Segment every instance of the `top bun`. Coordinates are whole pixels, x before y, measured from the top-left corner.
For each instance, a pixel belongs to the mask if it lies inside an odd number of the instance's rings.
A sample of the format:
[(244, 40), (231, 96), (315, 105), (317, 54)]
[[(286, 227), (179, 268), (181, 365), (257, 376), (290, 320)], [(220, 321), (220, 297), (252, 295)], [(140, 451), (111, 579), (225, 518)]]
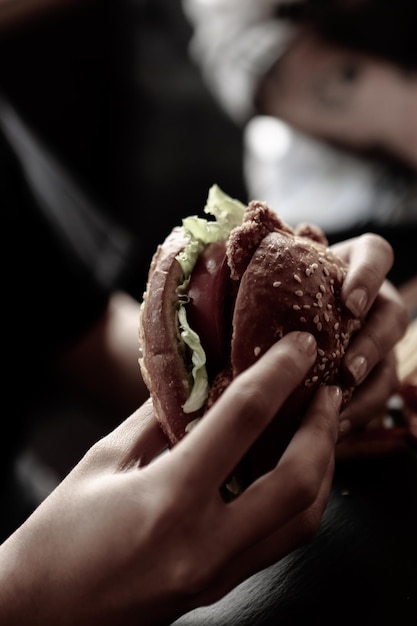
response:
[(318, 356), (316, 363), (303, 384), (306, 390), (316, 387), (322, 383), (341, 384), (339, 377), (339, 366), (352, 335), (359, 328), (359, 320), (342, 304), (341, 291), (346, 272), (345, 264), (325, 246), (306, 237), (273, 231), (263, 238), (252, 257), (242, 277), (236, 300), (233, 321), (232, 354), (233, 376), (237, 375), (255, 362), (270, 346), (289, 332), (299, 330), (312, 333), (317, 340)]
[[(240, 283), (234, 310), (230, 377), (233, 378), (249, 367), (277, 341), (291, 331), (305, 331), (314, 335), (317, 342), (317, 358), (304, 380), (290, 396), (270, 426), (257, 442), (248, 456), (246, 469), (251, 478), (271, 468), (277, 461), (297, 427), (314, 391), (322, 384), (337, 384), (342, 388), (344, 406), (352, 395), (353, 387), (346, 383), (340, 369), (341, 362), (352, 337), (360, 327), (361, 323), (344, 304), (341, 293), (347, 270), (346, 264), (329, 249), (324, 235), (316, 226), (300, 225), (295, 231), (277, 218), (264, 203), (254, 202), (249, 205), (244, 224), (233, 232), (228, 245), (229, 262), (237, 273), (233, 258), (239, 258)], [(263, 236), (253, 252), (244, 260), (245, 252), (252, 242), (251, 230), (259, 231), (259, 223), (275, 224), (272, 230)], [(230, 381), (218, 381), (214, 388), (224, 389)], [(211, 404), (217, 399), (212, 395)]]

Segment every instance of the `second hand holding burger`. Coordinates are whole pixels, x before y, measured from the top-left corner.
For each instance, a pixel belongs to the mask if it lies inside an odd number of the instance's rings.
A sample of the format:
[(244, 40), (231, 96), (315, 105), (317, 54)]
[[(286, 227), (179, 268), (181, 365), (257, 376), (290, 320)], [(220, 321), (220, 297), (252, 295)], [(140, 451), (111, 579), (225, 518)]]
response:
[(253, 446), (232, 480), (226, 480), (229, 492), (238, 492), (257, 476), (275, 465), (297, 427), (312, 394), (322, 384), (337, 384), (342, 388), (345, 402), (350, 398), (353, 388), (344, 384), (339, 367), (352, 336), (359, 330), (361, 323), (342, 302), (340, 293), (347, 270), (345, 262), (333, 254), (322, 231), (314, 226), (305, 224), (293, 229), (263, 202), (253, 201), (247, 206), (229, 197), (215, 184), (209, 191), (205, 212), (215, 219), (208, 219), (192, 216), (185, 218), (181, 227), (175, 227), (154, 254), (141, 307), (139, 330), (141, 371), (152, 398), (156, 416), (171, 446), (175, 445), (199, 420), (236, 376), (252, 364), (275, 342), (291, 331), (304, 330), (316, 336), (318, 354), (315, 364), (301, 385), (288, 399), (269, 428)]

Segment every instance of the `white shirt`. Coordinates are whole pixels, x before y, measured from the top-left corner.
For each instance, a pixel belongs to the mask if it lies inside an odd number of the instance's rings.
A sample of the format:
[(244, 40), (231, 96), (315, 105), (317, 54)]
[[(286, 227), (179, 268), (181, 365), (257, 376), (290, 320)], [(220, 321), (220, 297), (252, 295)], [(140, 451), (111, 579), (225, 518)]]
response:
[(193, 27), (193, 35), (190, 45), (190, 55), (199, 66), (205, 81), (223, 108), (236, 123), (242, 124), (254, 114), (253, 106), (254, 96), (258, 83), (269, 68), (283, 53), (297, 30), (293, 25), (276, 17), (276, 10), (283, 0), (182, 0), (185, 13)]

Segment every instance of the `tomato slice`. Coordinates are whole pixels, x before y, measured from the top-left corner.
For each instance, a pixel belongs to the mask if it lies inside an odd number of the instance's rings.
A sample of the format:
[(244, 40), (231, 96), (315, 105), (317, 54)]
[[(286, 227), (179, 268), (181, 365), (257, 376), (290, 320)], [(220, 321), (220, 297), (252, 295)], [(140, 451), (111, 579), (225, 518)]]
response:
[(202, 346), (206, 353), (208, 374), (211, 379), (224, 367), (230, 355), (231, 321), (232, 305), (234, 301), (234, 283), (231, 279), (226, 257), (225, 242), (218, 242), (207, 245), (200, 255), (191, 276), (188, 291), (190, 301), (187, 307), (187, 315), (191, 328), (199, 335)]

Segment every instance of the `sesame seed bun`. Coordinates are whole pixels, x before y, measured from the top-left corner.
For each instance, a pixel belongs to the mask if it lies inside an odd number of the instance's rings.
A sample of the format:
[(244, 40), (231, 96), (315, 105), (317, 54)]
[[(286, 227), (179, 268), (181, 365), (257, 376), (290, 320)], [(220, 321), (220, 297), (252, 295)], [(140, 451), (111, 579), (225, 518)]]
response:
[(172, 446), (186, 434), (190, 423), (204, 414), (234, 378), (251, 365), (275, 342), (291, 331), (302, 330), (315, 335), (319, 352), (315, 363), (298, 389), (291, 395), (267, 433), (255, 447), (251, 457), (249, 473), (252, 477), (275, 463), (297, 426), (313, 392), (322, 384), (337, 384), (342, 387), (345, 403), (353, 390), (344, 384), (340, 371), (340, 365), (351, 338), (360, 326), (360, 322), (343, 304), (341, 292), (347, 269), (345, 263), (328, 248), (327, 241), (321, 230), (312, 225), (303, 225), (294, 230), (281, 220), (265, 203), (254, 201), (246, 209), (241, 226), (234, 228), (225, 242), (229, 278), (234, 282), (233, 294), (234, 304), (230, 321), (229, 343), (227, 363), (212, 376), (207, 401), (199, 411), (188, 414), (182, 410), (190, 389), (190, 368), (184, 364), (185, 350), (181, 343), (178, 327), (177, 310), (178, 295), (176, 289), (181, 280), (181, 270), (176, 256), (187, 240), (183, 230), (177, 227), (158, 249), (153, 260), (141, 310), (139, 335), (142, 351), (140, 362), (143, 375), (154, 402), (155, 412)]

